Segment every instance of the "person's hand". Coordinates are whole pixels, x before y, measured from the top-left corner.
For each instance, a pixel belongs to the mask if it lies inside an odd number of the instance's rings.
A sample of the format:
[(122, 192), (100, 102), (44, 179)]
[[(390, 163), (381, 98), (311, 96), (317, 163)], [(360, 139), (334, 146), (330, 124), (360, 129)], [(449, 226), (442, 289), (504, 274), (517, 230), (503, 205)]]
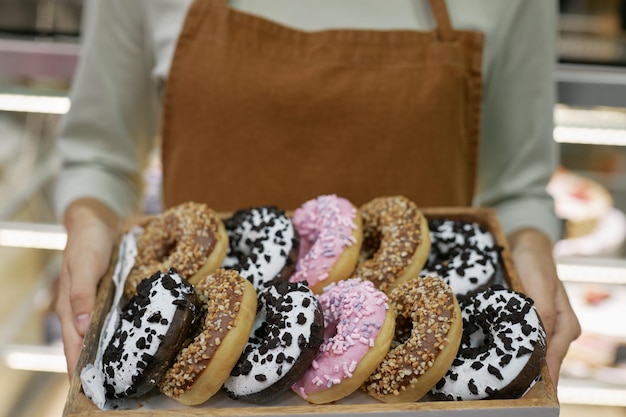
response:
[(563, 285), (558, 277), (552, 253), (552, 244), (549, 238), (537, 230), (531, 229), (524, 229), (513, 233), (508, 237), (514, 262), (524, 289), (525, 294), (535, 301), (535, 305), (542, 320), (546, 331), (548, 340), (546, 360), (551, 377), (556, 388), (558, 381), (561, 364), (572, 341), (578, 337), (581, 331), (579, 322), (571, 306)]
[(63, 341), (69, 378), (72, 377), (78, 360), (84, 337), (90, 321), (92, 311), (94, 307), (97, 287), (100, 280), (107, 270), (115, 239), (118, 233), (119, 219), (108, 207), (96, 201), (84, 199), (75, 202), (65, 211), (64, 222), (67, 233), (67, 243), (64, 252), (59, 284), (59, 291), (56, 303), (56, 312), (61, 323)]

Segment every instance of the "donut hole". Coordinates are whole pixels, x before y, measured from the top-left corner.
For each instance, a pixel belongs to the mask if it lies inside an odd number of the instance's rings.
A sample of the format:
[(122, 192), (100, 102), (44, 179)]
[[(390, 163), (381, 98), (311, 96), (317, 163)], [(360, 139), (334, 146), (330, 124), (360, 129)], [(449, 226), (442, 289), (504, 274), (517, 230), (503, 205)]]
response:
[(463, 323), (463, 334), (461, 344), (461, 348), (468, 352), (467, 356), (469, 357), (476, 358), (489, 351), (494, 346), (495, 342), (493, 338), (493, 334), (488, 323), (484, 320), (471, 322), (464, 320)]
[(412, 334), (413, 330), (413, 321), (407, 317), (401, 316), (397, 316), (394, 336), (391, 347), (392, 349), (407, 342), (410, 338)]
[(337, 337), (338, 332), (338, 328), (340, 321), (338, 320), (328, 321), (328, 318), (325, 317), (324, 330), (324, 341), (328, 341)]
[(368, 230), (364, 237), (361, 250), (359, 256), (359, 264), (369, 260), (372, 260), (375, 256), (380, 250), (380, 246), (382, 241), (382, 234), (375, 230)]
[(178, 243), (177, 239), (174, 239), (163, 242), (163, 246), (160, 249), (156, 254), (156, 262), (163, 262), (167, 261), (171, 253), (175, 251)]

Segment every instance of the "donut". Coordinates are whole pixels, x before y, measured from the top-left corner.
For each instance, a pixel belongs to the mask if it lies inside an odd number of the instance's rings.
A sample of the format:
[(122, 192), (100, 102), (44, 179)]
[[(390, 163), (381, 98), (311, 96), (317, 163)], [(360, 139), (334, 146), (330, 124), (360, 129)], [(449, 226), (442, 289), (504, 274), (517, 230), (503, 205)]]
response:
[(323, 340), (324, 321), (321, 309), (316, 297), (305, 282), (290, 283), (282, 282), (262, 290), (258, 295), (258, 311), (253, 329), (247, 344), (238, 362), (225, 382), (224, 387), (231, 398), (256, 403), (271, 401), (289, 389), (311, 364)]
[(394, 334), (395, 318), (387, 302), (388, 298), (384, 293), (374, 287), (373, 282), (352, 278), (325, 286), (322, 294), (318, 296), (324, 316), (324, 341), (311, 365), (297, 382), (293, 385), (292, 390), (310, 403), (321, 404), (332, 402), (348, 396), (359, 388), (363, 382), (379, 364), (388, 351)]
[(167, 371), (159, 386), (163, 394), (185, 405), (196, 405), (205, 402), (219, 390), (237, 361), (247, 342), (256, 315), (257, 301), (256, 292), (250, 282), (232, 270), (218, 269), (215, 273), (206, 277), (194, 286), (205, 316), (200, 330), (187, 345), (180, 350), (172, 366)]
[(203, 204), (188, 202), (171, 208), (159, 215), (151, 217), (142, 224), (143, 232), (137, 237), (137, 253), (134, 265), (130, 272), (125, 285), (125, 295), (130, 298), (136, 292), (135, 288), (140, 281), (160, 270), (167, 270), (168, 266), (174, 267), (183, 278), (194, 284), (211, 272), (215, 271), (222, 263), (227, 251), (228, 239), (223, 223), (213, 210)]
[(157, 272), (151, 277), (140, 282), (137, 288), (137, 293), (124, 308), (112, 337), (105, 349), (102, 357), (105, 392), (108, 398), (113, 399), (146, 394), (156, 386), (172, 363), (191, 329), (198, 310), (198, 302), (192, 286), (178, 275), (174, 269), (170, 269), (165, 273)]
[(352, 276), (372, 281), (376, 287), (388, 294), (397, 286), (417, 275), (426, 262), (430, 249), (430, 239), (428, 231), (428, 222), (415, 203), (402, 196), (377, 197), (359, 208), (363, 219), (363, 232), (364, 236), (360, 259)]
[(361, 218), (357, 209), (346, 199), (333, 195), (323, 195), (306, 202), (294, 212), (292, 220), (300, 239), (300, 248), (295, 272), (290, 278), (291, 282), (306, 281), (316, 294), (321, 293), (323, 287), (329, 284), (349, 277), (357, 262), (362, 241)]
[(532, 300), (521, 293), (497, 285), (482, 292), (476, 293), (469, 297), (459, 297), (463, 320), (463, 336), (457, 356), (446, 374), (435, 386), (432, 392), (438, 400), (467, 400), (493, 398), (520, 398), (538, 380), (545, 357), (546, 349), (546, 334)]
[(476, 222), (468, 222), (457, 220), (433, 219), (429, 222), (431, 249), (426, 264), (419, 275), (423, 276), (434, 275), (442, 277), (457, 295), (463, 295), (475, 290), (483, 290), (495, 283), (502, 248), (497, 244), (492, 234)]
[(222, 265), (223, 268), (234, 269), (250, 281), (258, 291), (273, 283), (288, 280), (295, 268), (295, 262), (298, 256), (299, 240), (293, 224), (283, 211), (271, 206), (240, 210), (224, 221), (229, 243), (227, 255)]
[(419, 400), (437, 383), (447, 371), (455, 357), (461, 340), (463, 323), (459, 305), (450, 287), (439, 278), (430, 276), (425, 278), (416, 277), (395, 288), (390, 295), (390, 302), (396, 318), (396, 329), (393, 343), (391, 348), (378, 367), (368, 378), (363, 385), (363, 389), (372, 397), (387, 403), (412, 402)]

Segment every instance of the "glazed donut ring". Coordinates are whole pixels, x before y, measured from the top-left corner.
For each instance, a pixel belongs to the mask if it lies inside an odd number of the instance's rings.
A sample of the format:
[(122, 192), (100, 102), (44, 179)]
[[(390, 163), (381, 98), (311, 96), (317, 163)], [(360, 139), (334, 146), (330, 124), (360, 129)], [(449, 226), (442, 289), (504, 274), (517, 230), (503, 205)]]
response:
[(460, 343), (463, 323), (458, 303), (450, 287), (437, 277), (415, 278), (393, 289), (390, 297), (391, 304), (396, 316), (396, 331), (392, 347), (379, 366), (364, 383), (363, 387), (368, 394), (377, 399), (387, 403), (414, 402), (423, 397), (447, 371), (455, 357)]
[(436, 398), (447, 400), (470, 400), (490, 398), (520, 398), (538, 380), (545, 357), (546, 349), (546, 334), (532, 300), (518, 292), (497, 286), (466, 297), (459, 297), (463, 318), (463, 337), (457, 356), (448, 372), (436, 385), (432, 391)]
[(362, 228), (361, 217), (357, 209), (346, 199), (333, 195), (323, 195), (306, 202), (294, 212), (292, 220), (300, 238), (300, 249), (295, 273), (290, 278), (290, 282), (307, 281), (312, 290), (317, 294), (321, 293), (324, 286), (349, 277), (357, 262), (362, 241)]
[(269, 402), (289, 389), (311, 364), (323, 340), (324, 320), (318, 300), (305, 282), (290, 283), (282, 282), (266, 288), (258, 293), (258, 311), (255, 323), (247, 344), (237, 364), (231, 372), (231, 376), (225, 381), (224, 386), (230, 397), (254, 403)]
[(256, 291), (248, 281), (233, 270), (218, 269), (214, 274), (210, 275), (195, 285), (196, 293), (204, 310), (204, 321), (199, 332), (188, 345), (180, 351), (173, 365), (167, 372), (160, 385), (160, 389), (163, 394), (187, 405), (196, 405), (205, 402), (219, 390), (235, 365), (249, 337), (256, 313), (257, 302)]
[(293, 224), (283, 211), (271, 206), (266, 206), (237, 211), (228, 219), (224, 223), (229, 239), (229, 247), (227, 255), (222, 265), (223, 268), (233, 269), (249, 280), (258, 291), (274, 283), (288, 280), (294, 270), (299, 248), (299, 240)]
[(295, 392), (310, 403), (323, 404), (339, 400), (355, 392), (378, 365), (388, 352), (394, 334), (395, 318), (387, 302), (388, 298), (383, 292), (375, 288), (373, 283), (356, 278), (340, 281), (324, 288), (324, 292), (318, 296), (324, 315), (324, 341), (311, 366), (292, 387)]
[(427, 219), (414, 203), (402, 196), (379, 197), (363, 205), (360, 209), (363, 220), (363, 230), (364, 236), (361, 257), (352, 276), (372, 281), (376, 287), (388, 294), (397, 286), (418, 275), (426, 261), (431, 247)]
[(431, 251), (424, 269), (420, 272), (420, 276), (434, 275), (439, 276), (449, 285), (457, 295), (463, 295), (473, 291), (484, 290), (495, 282), (498, 270), (501, 248), (496, 242), (492, 235), (478, 223), (455, 220), (434, 219), (429, 222), (431, 245)]
[(147, 393), (154, 388), (171, 365), (191, 329), (198, 311), (198, 302), (192, 286), (178, 275), (175, 270), (171, 269), (166, 273), (157, 272), (151, 277), (140, 282), (137, 288), (137, 293), (124, 308), (116, 329), (103, 354), (103, 373), (105, 377), (104, 386), (107, 398), (122, 398), (128, 396), (139, 396)]
[(181, 276), (193, 285), (210, 273), (216, 270), (222, 263), (227, 251), (228, 239), (223, 223), (212, 209), (203, 204), (188, 202), (171, 208), (160, 215), (152, 217), (142, 224), (143, 232), (137, 237), (137, 254), (134, 265), (130, 272), (125, 285), (125, 294), (129, 298), (135, 294), (137, 284), (146, 277), (152, 276), (158, 270), (164, 271), (171, 267), (175, 268)]

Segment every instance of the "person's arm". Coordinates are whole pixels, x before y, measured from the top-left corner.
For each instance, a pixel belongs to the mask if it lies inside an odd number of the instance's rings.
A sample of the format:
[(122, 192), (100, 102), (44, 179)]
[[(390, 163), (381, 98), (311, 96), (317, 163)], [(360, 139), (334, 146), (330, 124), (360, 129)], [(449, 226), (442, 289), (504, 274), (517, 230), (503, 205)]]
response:
[(71, 109), (63, 118), (59, 127), (57, 148), (62, 160), (62, 168), (56, 185), (55, 208), (60, 217), (73, 201), (79, 198), (93, 198), (104, 202), (121, 216), (136, 212), (139, 208), (141, 194), (143, 185), (142, 174), (149, 152), (153, 147), (159, 120), (159, 104), (157, 82), (150, 76), (153, 63), (153, 52), (148, 40), (145, 11), (140, 1), (127, 2), (122, 0), (92, 0), (86, 4), (86, 9), (80, 59), (70, 90)]
[(158, 114), (157, 90), (150, 76), (150, 57), (146, 43), (145, 19), (140, 1), (106, 0), (89, 1), (86, 11), (80, 60), (70, 94), (72, 107), (62, 121), (58, 134), (58, 149), (62, 162), (62, 169), (56, 185), (55, 196), (56, 209), (66, 228), (68, 238), (63, 259), (56, 310), (60, 319), (69, 376), (73, 375), (84, 336), (94, 304), (97, 285), (107, 268), (121, 220), (130, 214), (138, 212), (142, 187), (142, 172), (156, 133)]
[(554, 213), (553, 202), (545, 187), (556, 167), (558, 150), (552, 138), (554, 97), (555, 89), (553, 77), (556, 58), (557, 6), (555, 1), (538, 0), (504, 1), (499, 4), (501, 16), (489, 42), (485, 83), (485, 103), (483, 117), (483, 140), (481, 144), (479, 190), (476, 204), (495, 207), (504, 230), (508, 236), (512, 254), (526, 294), (533, 298), (544, 323), (548, 336), (548, 364), (553, 381), (557, 382), (561, 363), (570, 343), (579, 335), (580, 327), (557, 273), (552, 253), (552, 243), (561, 236), (560, 224)]

